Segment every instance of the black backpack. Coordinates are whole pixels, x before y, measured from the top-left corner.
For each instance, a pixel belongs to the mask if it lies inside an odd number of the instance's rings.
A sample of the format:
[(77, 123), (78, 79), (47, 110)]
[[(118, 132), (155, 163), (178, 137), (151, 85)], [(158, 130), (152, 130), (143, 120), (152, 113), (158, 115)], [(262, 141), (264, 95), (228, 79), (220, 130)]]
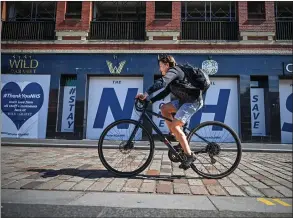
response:
[(202, 90), (203, 93), (205, 93), (210, 86), (210, 80), (208, 74), (203, 70), (199, 68), (196, 68), (188, 64), (184, 64), (186, 65), (177, 65), (184, 73), (187, 80), (191, 85)]

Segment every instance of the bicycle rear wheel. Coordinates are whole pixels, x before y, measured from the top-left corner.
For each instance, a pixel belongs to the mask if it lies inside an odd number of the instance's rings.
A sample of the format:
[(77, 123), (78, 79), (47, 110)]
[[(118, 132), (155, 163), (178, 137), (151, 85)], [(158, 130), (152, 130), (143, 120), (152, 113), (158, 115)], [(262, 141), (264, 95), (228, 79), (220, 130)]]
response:
[[(103, 131), (99, 140), (98, 153), (99, 151), (99, 157), (104, 167), (113, 173), (120, 176), (131, 176), (136, 175), (140, 173), (148, 167), (152, 160), (154, 153), (154, 142), (151, 136), (147, 130), (138, 122), (134, 120), (119, 120), (112, 123)], [(128, 144), (129, 139), (135, 129), (136, 131), (132, 140)], [(141, 140), (143, 136), (146, 140)]]
[(228, 126), (223, 123), (216, 121), (210, 121), (199, 124), (200, 125), (191, 131), (187, 137), (191, 150), (195, 153), (197, 158), (195, 162), (190, 167), (198, 174), (206, 178), (219, 179), (227, 176), (233, 172), (237, 167), (241, 160), (242, 152), (241, 143), (236, 133)]

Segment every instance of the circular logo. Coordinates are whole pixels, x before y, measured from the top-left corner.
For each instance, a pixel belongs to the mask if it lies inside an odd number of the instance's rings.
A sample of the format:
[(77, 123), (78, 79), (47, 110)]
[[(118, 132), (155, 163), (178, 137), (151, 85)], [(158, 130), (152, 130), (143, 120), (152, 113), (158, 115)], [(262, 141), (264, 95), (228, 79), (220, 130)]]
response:
[(292, 64), (287, 64), (286, 67), (286, 71), (290, 73), (293, 73), (293, 64), (291, 63)]
[(206, 60), (202, 62), (202, 69), (206, 71), (208, 75), (212, 75), (217, 73), (218, 69), (218, 63), (216, 61), (212, 60)]

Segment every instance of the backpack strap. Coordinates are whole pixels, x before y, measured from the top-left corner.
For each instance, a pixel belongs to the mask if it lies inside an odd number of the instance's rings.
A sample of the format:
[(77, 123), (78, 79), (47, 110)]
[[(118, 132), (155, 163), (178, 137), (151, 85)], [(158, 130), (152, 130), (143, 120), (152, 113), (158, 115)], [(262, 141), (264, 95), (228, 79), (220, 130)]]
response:
[(176, 65), (175, 68), (177, 71), (181, 71), (182, 72), (184, 77), (182, 78), (184, 79), (180, 81), (187, 81), (185, 72), (183, 71), (181, 67), (185, 67), (181, 65)]

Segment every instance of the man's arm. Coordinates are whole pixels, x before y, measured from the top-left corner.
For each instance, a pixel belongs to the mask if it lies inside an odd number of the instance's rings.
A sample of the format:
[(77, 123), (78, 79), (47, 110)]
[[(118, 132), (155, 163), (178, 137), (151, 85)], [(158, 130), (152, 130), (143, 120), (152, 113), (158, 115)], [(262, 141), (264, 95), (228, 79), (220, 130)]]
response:
[(150, 87), (146, 90), (145, 95), (149, 96), (149, 98), (157, 100), (160, 100), (156, 97), (158, 96), (152, 96), (152, 94), (158, 90), (163, 89), (163, 91), (158, 94), (162, 99), (163, 97), (160, 96), (166, 96), (170, 93), (169, 86), (169, 84), (178, 77), (177, 71), (173, 68), (172, 68), (161, 78), (155, 81), (155, 83)]
[(162, 91), (155, 96), (151, 98), (150, 99), (150, 100), (152, 103), (164, 98), (170, 94), (170, 88), (168, 85), (167, 88)]

